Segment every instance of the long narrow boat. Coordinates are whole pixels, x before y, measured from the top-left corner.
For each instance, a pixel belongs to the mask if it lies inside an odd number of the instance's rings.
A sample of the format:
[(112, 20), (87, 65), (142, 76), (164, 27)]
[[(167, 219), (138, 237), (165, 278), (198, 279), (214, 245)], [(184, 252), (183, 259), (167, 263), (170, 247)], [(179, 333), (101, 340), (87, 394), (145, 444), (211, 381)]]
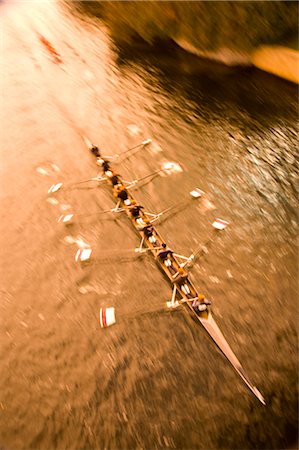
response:
[[(152, 215), (141, 210), (137, 218), (132, 216), (132, 206), (138, 203), (126, 186), (119, 175), (117, 175), (118, 183), (118, 187), (126, 191), (127, 197), (125, 200), (118, 198), (118, 205), (124, 210), (131, 221), (135, 229), (140, 236), (142, 244), (147, 247), (154, 257), (159, 267), (167, 277), (173, 286), (172, 304), (174, 304), (176, 296), (180, 296), (180, 302), (188, 307), (193, 317), (202, 325), (221, 351), (225, 356), (255, 396), (265, 405), (265, 401), (262, 395), (259, 391), (252, 383), (246, 374), (241, 364), (235, 355), (212, 316), (212, 314), (208, 307), (202, 311), (195, 310), (192, 304), (194, 299), (199, 296), (198, 291), (188, 277), (188, 272), (181, 268), (185, 264), (181, 264), (175, 255), (171, 250), (164, 259), (160, 257), (161, 251), (167, 247), (166, 242), (156, 228), (152, 226), (152, 236), (146, 237), (143, 230), (145, 225), (152, 223)], [(112, 186), (114, 194), (116, 194), (116, 188), (112, 178), (115, 173), (108, 162), (109, 167), (104, 173), (105, 180)], [(91, 144), (88, 146), (97, 159), (97, 164), (104, 166), (104, 161), (100, 156), (100, 150)]]

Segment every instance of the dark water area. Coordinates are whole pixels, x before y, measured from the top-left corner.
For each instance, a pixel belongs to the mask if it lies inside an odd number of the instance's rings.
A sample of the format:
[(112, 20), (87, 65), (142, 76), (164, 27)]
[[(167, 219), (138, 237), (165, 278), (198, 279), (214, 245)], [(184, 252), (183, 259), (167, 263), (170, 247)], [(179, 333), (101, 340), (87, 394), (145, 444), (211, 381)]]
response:
[[(228, 68), (195, 59), (183, 52), (118, 50), (100, 20), (76, 15), (71, 6), (53, 2), (5, 2), (0, 5), (2, 36), (3, 76), (1, 80), (1, 230), (1, 401), (0, 448), (6, 449), (283, 449), (295, 444), (297, 436), (298, 320), (298, 95), (296, 86), (257, 70)], [(164, 161), (179, 161), (184, 171), (165, 177), (158, 177), (133, 193), (148, 211), (157, 212), (177, 202), (196, 186), (206, 192), (206, 201), (191, 202), (156, 226), (172, 248), (188, 256), (197, 246), (209, 243), (213, 233), (211, 224), (216, 216), (229, 221), (231, 225), (212, 242), (191, 271), (191, 279), (212, 301), (214, 317), (249, 376), (264, 395), (267, 405), (263, 406), (251, 394), (199, 325), (194, 324), (187, 310), (162, 311), (166, 301), (171, 299), (171, 288), (150, 257), (134, 259), (129, 251), (140, 244), (127, 217), (80, 216), (69, 229), (56, 221), (68, 208), (78, 214), (108, 209), (115, 204), (109, 188), (90, 185), (62, 190), (52, 197), (46, 193), (51, 185), (60, 181), (67, 185), (94, 176), (99, 172), (82, 139), (83, 134), (113, 156), (151, 137), (152, 144), (115, 167), (127, 181), (157, 170)], [(74, 259), (78, 246), (69, 242), (80, 237), (93, 247), (93, 261), (82, 268)], [(99, 328), (99, 309), (106, 306), (116, 307), (117, 324), (106, 331)], [(61, 55), (64, 64), (57, 64), (39, 40), (42, 33)]]

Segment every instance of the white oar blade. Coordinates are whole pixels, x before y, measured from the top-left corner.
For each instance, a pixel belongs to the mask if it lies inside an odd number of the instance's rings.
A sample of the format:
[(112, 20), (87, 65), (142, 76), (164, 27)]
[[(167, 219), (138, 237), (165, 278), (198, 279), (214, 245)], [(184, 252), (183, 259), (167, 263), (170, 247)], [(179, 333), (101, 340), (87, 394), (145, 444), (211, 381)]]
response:
[(60, 172), (60, 168), (56, 165), (52, 163), (51, 165), (52, 169), (56, 172)]
[(158, 143), (154, 142), (153, 142), (150, 149), (151, 153), (156, 154), (162, 152), (163, 149), (162, 148)]
[(137, 126), (139, 125), (134, 124), (131, 124), (127, 125), (127, 130), (129, 134), (129, 135), (134, 136), (135, 136), (141, 133), (141, 131), (142, 131), (140, 127)]
[(47, 202), (53, 205), (54, 206), (58, 205), (59, 203), (59, 201), (55, 198), (49, 197), (48, 199), (47, 197)]
[(146, 140), (141, 143), (141, 145), (145, 146), (151, 143), (152, 142), (152, 138), (151, 140), (150, 138)]
[(203, 196), (205, 194), (204, 191), (203, 191), (198, 188), (196, 188), (190, 192), (191, 197), (195, 198), (199, 198)]
[(67, 224), (71, 224), (73, 220), (74, 215), (72, 214), (68, 214), (66, 215), (61, 215), (58, 220), (59, 223), (63, 223), (67, 225)]
[(72, 244), (76, 243), (76, 239), (69, 235), (70, 236), (65, 236), (64, 241), (67, 243)]
[(92, 249), (90, 248), (82, 248), (84, 249), (79, 249), (76, 254), (75, 259), (78, 263), (79, 262), (85, 263), (89, 261), (91, 257)]
[(71, 205), (67, 204), (60, 204), (60, 210), (62, 211), (66, 211), (70, 209), (71, 209)]
[(111, 307), (107, 308), (101, 308), (100, 311), (100, 324), (101, 328), (106, 328), (116, 323), (115, 314), (115, 309), (114, 307)]
[(80, 249), (84, 249), (88, 248), (86, 249), (90, 248), (90, 245), (86, 243), (79, 237), (80, 238), (78, 238), (74, 241), (78, 246)]
[(41, 167), (38, 167), (36, 170), (38, 173), (44, 176), (48, 175), (48, 174), (47, 170)]
[(180, 304), (178, 300), (177, 300), (173, 302), (171, 301), (167, 301), (166, 303), (166, 307), (170, 309), (174, 309), (180, 306)]
[(230, 223), (222, 219), (217, 218), (217, 220), (216, 218), (212, 225), (215, 229), (220, 230), (222, 230), (226, 228), (229, 224)]
[(170, 174), (182, 172), (183, 170), (179, 163), (171, 162), (166, 162), (161, 165), (161, 167), (162, 171), (166, 174)]
[(57, 192), (62, 186), (62, 183), (56, 183), (58, 184), (54, 184), (49, 188), (48, 192), (49, 194)]

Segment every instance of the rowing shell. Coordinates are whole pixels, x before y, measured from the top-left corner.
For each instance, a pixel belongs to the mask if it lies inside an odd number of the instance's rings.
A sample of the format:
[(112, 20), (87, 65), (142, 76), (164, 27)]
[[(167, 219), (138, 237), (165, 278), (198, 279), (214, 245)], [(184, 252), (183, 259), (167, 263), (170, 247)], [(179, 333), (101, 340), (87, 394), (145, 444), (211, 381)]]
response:
[[(261, 403), (265, 405), (265, 401), (262, 395), (249, 379), (240, 363), (222, 333), (214, 319), (211, 312), (208, 308), (204, 311), (200, 312), (195, 311), (192, 306), (192, 300), (199, 295), (195, 287), (188, 277), (187, 271), (183, 276), (178, 276), (179, 271), (184, 265), (179, 262), (180, 255), (171, 252), (164, 260), (159, 257), (162, 245), (167, 244), (157, 229), (153, 227), (152, 237), (146, 237), (143, 232), (142, 222), (152, 222), (152, 214), (140, 211), (139, 216), (139, 221), (133, 217), (130, 211), (134, 203), (138, 203), (127, 188), (127, 200), (118, 199), (118, 204), (126, 213), (130, 219), (135, 229), (139, 234), (141, 238), (141, 245), (139, 250), (142, 251), (143, 244), (153, 255), (159, 267), (171, 282), (174, 287), (172, 302), (173, 305), (175, 298), (178, 293), (181, 299), (177, 304), (184, 303), (190, 310), (194, 318), (199, 321), (206, 331), (240, 376), (254, 395), (258, 398)], [(115, 173), (111, 167), (108, 172), (107, 170), (104, 175), (107, 182), (112, 185), (110, 172)], [(119, 175), (117, 175), (119, 184), (125, 187)], [(94, 146), (86, 139), (87, 146), (91, 149)]]

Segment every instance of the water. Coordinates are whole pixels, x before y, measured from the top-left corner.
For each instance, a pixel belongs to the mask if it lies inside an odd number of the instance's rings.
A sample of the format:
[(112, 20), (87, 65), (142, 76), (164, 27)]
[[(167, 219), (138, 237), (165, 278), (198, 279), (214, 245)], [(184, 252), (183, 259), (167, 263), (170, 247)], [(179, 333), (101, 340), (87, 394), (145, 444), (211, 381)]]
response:
[[(178, 448), (182, 449), (233, 448), (283, 448), (296, 439), (297, 322), (298, 269), (297, 250), (297, 97), (295, 86), (257, 71), (240, 72), (197, 62), (186, 54), (166, 55), (137, 52), (119, 53), (102, 25), (95, 19), (77, 17), (71, 10), (53, 2), (1, 3), (3, 74), (2, 84), (1, 201), (2, 212), (1, 231), (1, 331), (1, 446), (5, 449), (75, 449)], [(47, 189), (55, 182), (71, 183), (96, 175), (97, 170), (82, 141), (83, 134), (111, 154), (119, 153), (149, 137), (156, 143), (117, 167), (126, 180), (155, 171), (163, 161), (180, 161), (184, 173), (157, 178), (134, 194), (151, 211), (158, 211), (176, 202), (196, 186), (204, 190), (214, 209), (207, 202), (192, 203), (158, 227), (175, 250), (187, 255), (201, 243), (206, 243), (212, 235), (211, 221), (218, 216), (231, 222), (192, 271), (192, 280), (213, 302), (214, 316), (245, 369), (266, 398), (267, 407), (260, 406), (199, 326), (195, 325), (186, 312), (142, 314), (162, 308), (172, 290), (151, 259), (118, 258), (108, 249), (131, 249), (139, 244), (127, 218), (99, 220), (97, 216), (81, 217), (70, 230), (57, 223), (63, 205), (69, 204), (76, 213), (110, 208), (115, 202), (107, 188), (71, 189), (57, 193), (58, 206), (48, 203)], [(81, 269), (74, 260), (77, 247), (65, 241), (66, 236), (81, 237), (94, 247), (93, 264)], [(104, 332), (99, 328), (99, 307), (116, 306), (118, 325)], [(62, 56), (63, 66), (55, 65), (37, 35), (42, 32)]]

